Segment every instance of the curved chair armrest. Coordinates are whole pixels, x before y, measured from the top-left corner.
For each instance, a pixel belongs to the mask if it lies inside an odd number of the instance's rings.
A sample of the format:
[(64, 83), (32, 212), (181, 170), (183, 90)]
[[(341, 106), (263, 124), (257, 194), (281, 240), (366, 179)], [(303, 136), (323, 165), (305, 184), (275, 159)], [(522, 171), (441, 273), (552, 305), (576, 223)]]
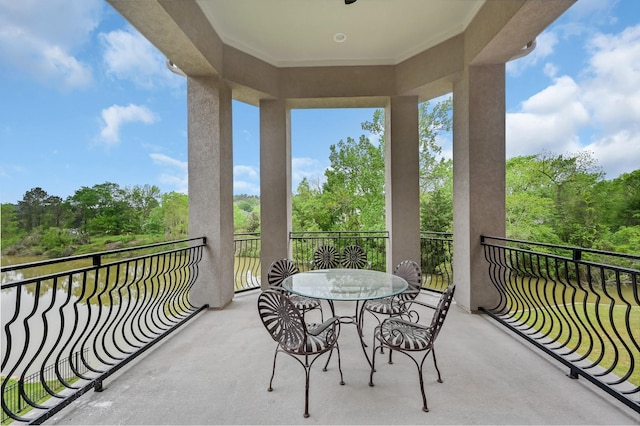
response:
[(339, 322), (339, 317), (335, 316), (328, 319), (321, 324), (318, 325), (312, 328), (308, 328), (307, 332), (311, 335), (316, 336), (320, 334), (328, 328), (333, 325), (338, 324), (339, 326), (340, 320)]

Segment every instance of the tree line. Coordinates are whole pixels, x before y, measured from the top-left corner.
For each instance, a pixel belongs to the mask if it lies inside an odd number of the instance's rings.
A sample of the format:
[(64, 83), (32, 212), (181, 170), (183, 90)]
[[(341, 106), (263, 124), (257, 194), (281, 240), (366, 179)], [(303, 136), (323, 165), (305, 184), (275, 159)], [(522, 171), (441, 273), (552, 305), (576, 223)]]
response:
[[(509, 238), (630, 253), (640, 253), (640, 169), (608, 181), (590, 153), (560, 155), (546, 152), (541, 154), (511, 158), (506, 162), (506, 225)], [(157, 186), (147, 185), (121, 188), (118, 184), (107, 182), (90, 187), (83, 186), (66, 199), (49, 194), (41, 188), (33, 188), (16, 204), (2, 204), (1, 231), (3, 252), (20, 252), (20, 248), (39, 243), (48, 254), (68, 255), (71, 246), (85, 243), (95, 236), (133, 234), (153, 235), (167, 241), (186, 237), (188, 232), (188, 196), (174, 192), (162, 194)], [(374, 140), (362, 135), (359, 139), (348, 138), (330, 146), (330, 165), (322, 179), (303, 179), (292, 196), (292, 225), (294, 231), (385, 230), (384, 167), (384, 112), (376, 109), (371, 121), (362, 123), (362, 127)], [(428, 102), (421, 103), (419, 110), (420, 223), (423, 231), (451, 232), (453, 221), (453, 160), (443, 158), (439, 138), (452, 129), (451, 99), (432, 105)], [(260, 232), (260, 201), (258, 196), (238, 195), (234, 197), (234, 227), (236, 233)]]

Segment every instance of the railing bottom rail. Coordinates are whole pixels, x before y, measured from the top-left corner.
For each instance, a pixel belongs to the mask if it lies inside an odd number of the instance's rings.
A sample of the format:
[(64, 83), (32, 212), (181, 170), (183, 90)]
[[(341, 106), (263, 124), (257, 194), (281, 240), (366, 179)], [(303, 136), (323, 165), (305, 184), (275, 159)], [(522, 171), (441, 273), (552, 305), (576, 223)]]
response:
[(574, 379), (578, 379), (580, 375), (589, 381), (636, 412), (640, 413), (640, 401), (636, 401), (632, 400), (627, 396), (601, 381), (596, 378), (591, 374), (585, 371), (581, 368), (558, 353), (552, 350), (527, 334), (512, 325), (512, 322), (507, 322), (500, 316), (483, 307), (479, 307), (478, 310), (488, 315), (502, 325), (522, 338), (569, 368), (570, 370), (568, 377)]

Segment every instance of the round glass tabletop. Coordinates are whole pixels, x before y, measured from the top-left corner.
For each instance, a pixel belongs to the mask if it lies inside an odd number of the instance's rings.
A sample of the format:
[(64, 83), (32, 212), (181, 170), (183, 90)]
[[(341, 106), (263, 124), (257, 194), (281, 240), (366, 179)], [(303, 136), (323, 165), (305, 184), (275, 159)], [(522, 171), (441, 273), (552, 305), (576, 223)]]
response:
[(398, 276), (378, 271), (354, 269), (321, 269), (298, 273), (285, 278), (282, 283), (283, 288), (296, 294), (317, 299), (351, 301), (368, 300), (389, 297), (404, 292), (408, 287), (407, 281)]

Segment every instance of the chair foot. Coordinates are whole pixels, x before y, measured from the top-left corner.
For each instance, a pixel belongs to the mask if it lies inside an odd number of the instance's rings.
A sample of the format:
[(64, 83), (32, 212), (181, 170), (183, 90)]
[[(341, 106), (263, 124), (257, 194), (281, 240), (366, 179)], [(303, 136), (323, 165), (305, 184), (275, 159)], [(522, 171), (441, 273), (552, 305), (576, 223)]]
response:
[(369, 386), (372, 387), (374, 387), (374, 383), (373, 382), (369, 382)]
[(443, 380), (439, 378), (438, 380), (437, 378), (437, 382), (439, 383), (443, 383)]
[(326, 367), (325, 367), (321, 370), (324, 372), (328, 371)]
[(429, 409), (425, 406), (421, 409), (425, 412), (429, 412)]
[(309, 413), (304, 413), (303, 417), (304, 416), (306, 418), (308, 418), (310, 416)]
[(271, 388), (270, 386), (268, 389), (269, 392), (272, 392), (273, 390), (272, 386)]
[(341, 380), (340, 385), (345, 385), (345, 383), (346, 382), (342, 381)]

